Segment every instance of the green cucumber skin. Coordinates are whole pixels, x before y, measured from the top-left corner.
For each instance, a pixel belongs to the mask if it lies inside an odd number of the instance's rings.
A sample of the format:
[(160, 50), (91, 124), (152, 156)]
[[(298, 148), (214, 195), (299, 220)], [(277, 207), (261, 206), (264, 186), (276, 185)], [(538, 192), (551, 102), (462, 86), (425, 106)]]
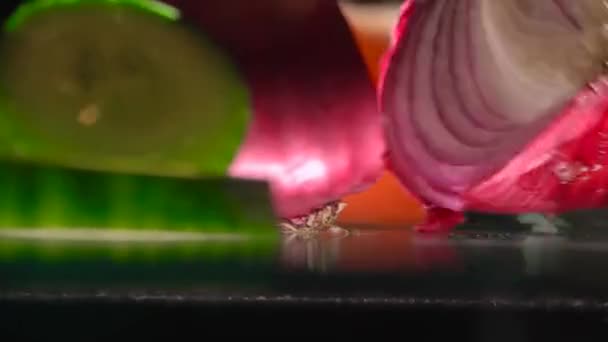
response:
[(9, 32), (18, 29), (21, 24), (30, 16), (43, 11), (61, 6), (74, 6), (91, 4), (94, 5), (117, 5), (128, 6), (148, 13), (157, 15), (171, 21), (179, 20), (180, 16), (179, 11), (171, 6), (156, 0), (26, 0), (20, 1), (21, 5), (9, 16), (9, 20), (5, 20), (4, 29)]
[(275, 221), (267, 184), (258, 182), (223, 178), (193, 179), (135, 175), (82, 170), (15, 162), (0, 162), (0, 229), (30, 228), (47, 229), (59, 228), (96, 229), (129, 229), (219, 233), (230, 233), (271, 236), (276, 234)]
[[(251, 110), (249, 89), (236, 65), (229, 55), (211, 41), (204, 33), (185, 22), (181, 21), (179, 11), (161, 2), (150, 0), (35, 0), (27, 1), (4, 22), (4, 29), (0, 52), (0, 64), (6, 60), (11, 40), (18, 36), (19, 28), (27, 23), (27, 19), (52, 9), (91, 5), (126, 6), (154, 15), (165, 20), (167, 25), (180, 26), (194, 36), (215, 64), (220, 63), (225, 79), (218, 80), (221, 89), (230, 88), (219, 112), (201, 112), (202, 117), (209, 115), (209, 119), (200, 119), (200, 133), (194, 140), (200, 139), (192, 147), (182, 148), (179, 141), (175, 139), (163, 140), (162, 151), (154, 150), (139, 154), (123, 152), (118, 148), (115, 154), (97, 151), (89, 146), (81, 148), (78, 139), (54, 141), (44, 137), (29, 127), (29, 123), (13, 119), (18, 118), (23, 111), (14, 102), (10, 83), (5, 78), (6, 70), (0, 70), (0, 158), (16, 158), (33, 161), (50, 163), (70, 167), (122, 172), (133, 172), (154, 175), (189, 176), (224, 176), (244, 140), (252, 114)], [(139, 140), (137, 135), (121, 137), (125, 142)], [(78, 127), (74, 129), (87, 133), (91, 128)], [(106, 139), (108, 143), (116, 141), (115, 137)], [(170, 88), (171, 84), (165, 86)]]

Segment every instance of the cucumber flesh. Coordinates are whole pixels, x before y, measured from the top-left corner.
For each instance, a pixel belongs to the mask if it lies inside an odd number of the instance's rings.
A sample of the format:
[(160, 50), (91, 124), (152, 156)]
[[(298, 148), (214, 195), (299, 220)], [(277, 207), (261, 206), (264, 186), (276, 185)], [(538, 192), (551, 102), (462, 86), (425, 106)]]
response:
[(139, 175), (83, 170), (26, 163), (0, 162), (0, 238), (39, 238), (47, 240), (53, 238), (105, 240), (126, 240), (177, 241), (181, 240), (202, 241), (213, 239), (228, 241), (237, 241), (254, 237), (278, 237), (268, 186), (263, 182), (225, 178), (191, 178)]
[(50, 0), (26, 2), (5, 23), (0, 49), (0, 158), (28, 160), (78, 168), (146, 174), (184, 176), (201, 175), (224, 176), (243, 139), (250, 116), (249, 94), (245, 84), (231, 60), (199, 32), (181, 22), (178, 11), (154, 1), (134, 0)]

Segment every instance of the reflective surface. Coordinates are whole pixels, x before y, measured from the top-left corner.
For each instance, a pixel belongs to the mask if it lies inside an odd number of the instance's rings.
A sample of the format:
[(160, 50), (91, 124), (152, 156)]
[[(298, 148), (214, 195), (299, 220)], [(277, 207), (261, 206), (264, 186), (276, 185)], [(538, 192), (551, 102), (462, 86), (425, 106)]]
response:
[(67, 242), (0, 240), (0, 325), (4, 336), (37, 335), (44, 338), (53, 335), (119, 336), (130, 330), (145, 335), (175, 337), (176, 332), (217, 333), (227, 335), (324, 335), (331, 331), (343, 337), (369, 331), (380, 337), (393, 331), (401, 336), (419, 332), (430, 340), (437, 337), (453, 339), (457, 334), (469, 341), (493, 341), (561, 340), (567, 337), (596, 336), (608, 326), (608, 232), (603, 213), (579, 213), (566, 219), (577, 224), (564, 232), (552, 235), (532, 234), (527, 226), (512, 218), (492, 217), (473, 217), (470, 223), (449, 236), (416, 235), (406, 229), (352, 228), (349, 235), (323, 235), (315, 239), (302, 240), (292, 236), (280, 239), (210, 242)]
[[(608, 230), (593, 226), (588, 214), (573, 218), (580, 228), (551, 235), (530, 233), (527, 226), (514, 224), (502, 229), (496, 224), (503, 218), (477, 219), (448, 236), (417, 235), (405, 229), (350, 228), (350, 235), (323, 235), (309, 240), (287, 235), (278, 243), (271, 239), (233, 242), (147, 243), (36, 242), (25, 240), (2, 240), (0, 244), (0, 300), (17, 301), (27, 299), (64, 300), (93, 298), (97, 300), (159, 300), (171, 302), (252, 302), (303, 303), (350, 302), (358, 305), (443, 306), (546, 308), (572, 308), (605, 309), (608, 305)], [(602, 219), (600, 214), (596, 213), (592, 217)]]

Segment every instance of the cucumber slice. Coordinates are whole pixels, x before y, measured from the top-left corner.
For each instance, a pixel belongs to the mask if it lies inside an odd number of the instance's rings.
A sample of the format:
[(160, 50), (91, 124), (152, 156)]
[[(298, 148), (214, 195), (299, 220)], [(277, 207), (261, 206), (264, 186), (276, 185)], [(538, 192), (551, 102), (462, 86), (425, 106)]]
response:
[(248, 89), (229, 57), (199, 32), (183, 23), (176, 9), (155, 1), (137, 0), (48, 0), (30, 1), (19, 7), (5, 23), (0, 46), (0, 158), (22, 159), (78, 168), (146, 174), (183, 176), (202, 175), (216, 176), (225, 174), (243, 139), (250, 117), (250, 109)]
[(191, 241), (219, 240), (224, 241), (240, 241), (258, 237), (274, 239), (278, 238), (268, 185), (262, 182), (224, 178), (191, 178), (139, 175), (83, 170), (26, 163), (0, 161), (0, 239), (11, 238), (22, 238), (86, 240)]

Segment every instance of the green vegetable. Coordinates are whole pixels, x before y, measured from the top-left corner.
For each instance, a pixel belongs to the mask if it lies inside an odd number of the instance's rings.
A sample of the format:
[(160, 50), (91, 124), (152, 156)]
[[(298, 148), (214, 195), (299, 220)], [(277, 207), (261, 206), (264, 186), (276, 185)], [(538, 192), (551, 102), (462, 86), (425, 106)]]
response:
[(200, 33), (182, 23), (178, 10), (158, 2), (141, 0), (42, 0), (25, 2), (5, 21), (0, 42), (0, 239), (19, 239), (111, 241), (220, 241), (232, 243), (254, 238), (275, 239), (277, 233), (267, 184), (226, 178), (226, 171), (241, 143), (249, 118), (249, 102), (247, 90), (231, 61)]
[(190, 176), (220, 176), (225, 174), (243, 139), (250, 117), (249, 93), (245, 84), (231, 60), (202, 33), (181, 21), (179, 11), (160, 2), (141, 0), (45, 0), (26, 2), (5, 21), (0, 44), (0, 159), (19, 159), (84, 169), (159, 175)]
[(237, 241), (254, 237), (275, 239), (277, 234), (269, 190), (266, 183), (253, 181), (222, 178), (195, 179), (160, 176), (137, 175), (56, 167), (15, 162), (0, 162), (0, 239), (13, 237), (26, 238), (52, 238), (109, 240), (202, 241), (212, 238), (227, 241)]

